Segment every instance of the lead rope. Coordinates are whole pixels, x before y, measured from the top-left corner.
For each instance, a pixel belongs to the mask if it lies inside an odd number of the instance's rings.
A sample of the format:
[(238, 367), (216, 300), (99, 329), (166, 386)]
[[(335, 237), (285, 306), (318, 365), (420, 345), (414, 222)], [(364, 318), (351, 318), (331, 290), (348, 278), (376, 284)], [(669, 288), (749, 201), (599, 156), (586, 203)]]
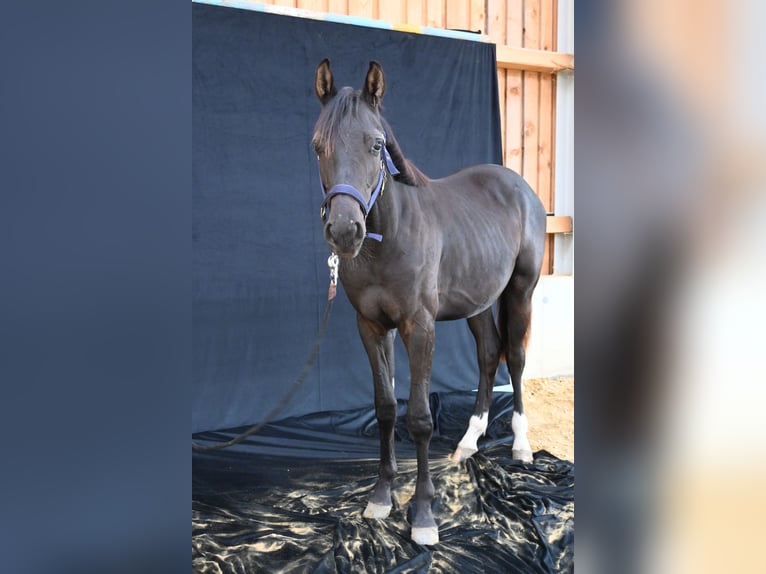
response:
[(298, 377), (293, 383), (290, 389), (283, 399), (268, 413), (262, 421), (252, 426), (244, 432), (225, 443), (205, 446), (192, 441), (192, 447), (194, 451), (207, 451), (220, 450), (238, 444), (248, 437), (258, 432), (276, 416), (290, 401), (305, 380), (318, 355), (321, 342), (326, 332), (333, 301), (335, 297), (339, 266), (339, 257), (333, 252), (327, 261), (330, 272), (330, 282), (327, 301), (322, 321), (307, 361)]

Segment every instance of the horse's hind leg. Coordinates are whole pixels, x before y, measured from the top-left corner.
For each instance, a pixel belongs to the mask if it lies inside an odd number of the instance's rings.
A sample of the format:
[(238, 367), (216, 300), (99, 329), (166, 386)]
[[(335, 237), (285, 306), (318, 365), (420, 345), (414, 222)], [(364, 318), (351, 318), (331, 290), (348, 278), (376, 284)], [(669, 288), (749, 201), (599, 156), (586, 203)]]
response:
[(394, 451), (394, 434), (397, 412), (397, 404), (394, 392), (394, 346), (395, 330), (388, 331), (358, 316), (358, 329), (369, 358), (373, 374), (376, 416), (380, 434), (380, 454), (379, 477), (363, 515), (368, 518), (382, 519), (388, 516), (392, 507), (391, 498), (391, 488), (392, 482), (397, 473), (397, 467)]
[(512, 454), (514, 459), (530, 463), (533, 459), (533, 453), (527, 436), (528, 422), (524, 412), (521, 381), (525, 362), (525, 347), (531, 319), (531, 303), (533, 291), (539, 277), (539, 271), (527, 274), (519, 264), (500, 300), (500, 318), (507, 362), (514, 394), (514, 411), (511, 422), (514, 435)]
[(468, 428), (452, 456), (453, 460), (457, 462), (467, 459), (478, 450), (477, 439), (485, 433), (488, 422), (488, 413), (491, 402), (492, 389), (499, 361), (501, 347), (500, 340), (492, 315), (491, 307), (483, 312), (468, 319), (468, 324), (476, 341), (478, 362), (480, 375), (478, 391), (473, 413), (470, 419)]

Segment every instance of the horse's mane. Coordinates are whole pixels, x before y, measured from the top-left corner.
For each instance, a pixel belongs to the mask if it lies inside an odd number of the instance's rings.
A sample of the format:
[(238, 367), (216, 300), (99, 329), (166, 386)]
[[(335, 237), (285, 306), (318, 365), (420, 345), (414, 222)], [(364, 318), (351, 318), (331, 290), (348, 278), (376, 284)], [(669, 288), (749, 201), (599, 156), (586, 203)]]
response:
[[(312, 142), (316, 149), (323, 149), (325, 153), (331, 153), (333, 141), (339, 134), (339, 128), (342, 118), (350, 114), (354, 116), (358, 116), (358, 108), (361, 97), (361, 91), (343, 87), (324, 107), (317, 121)], [(422, 187), (431, 180), (404, 156), (389, 124), (381, 114), (380, 119), (386, 134), (386, 146), (393, 162), (400, 173), (394, 177), (395, 180), (411, 186)]]
[(390, 126), (385, 118), (382, 115), (380, 118), (383, 124), (386, 135), (386, 146), (393, 162), (400, 173), (394, 177), (395, 180), (412, 186), (419, 187), (426, 185), (431, 180), (411, 162), (405, 158), (401, 149)]

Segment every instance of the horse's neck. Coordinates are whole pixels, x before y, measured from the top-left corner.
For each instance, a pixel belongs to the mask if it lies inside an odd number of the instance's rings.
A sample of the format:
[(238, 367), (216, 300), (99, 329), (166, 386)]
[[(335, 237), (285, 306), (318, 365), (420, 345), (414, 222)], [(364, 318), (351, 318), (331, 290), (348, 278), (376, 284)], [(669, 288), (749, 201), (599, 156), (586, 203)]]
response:
[(382, 244), (385, 243), (387, 236), (391, 240), (396, 236), (398, 229), (399, 215), (403, 198), (401, 188), (404, 184), (395, 181), (392, 176), (387, 175), (384, 190), (369, 215), (367, 221), (367, 225), (368, 231), (377, 233), (383, 236)]

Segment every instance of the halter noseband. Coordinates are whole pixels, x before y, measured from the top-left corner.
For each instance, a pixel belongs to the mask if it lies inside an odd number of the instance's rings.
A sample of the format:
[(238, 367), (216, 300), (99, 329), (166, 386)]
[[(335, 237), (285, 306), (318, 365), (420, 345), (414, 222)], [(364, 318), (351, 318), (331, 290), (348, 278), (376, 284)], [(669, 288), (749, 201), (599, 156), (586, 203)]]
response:
[[(383, 190), (387, 167), (390, 175), (396, 175), (400, 173), (393, 163), (384, 141), (384, 143), (381, 153), (381, 167), (378, 182), (370, 197), (369, 201), (366, 201), (363, 195), (353, 186), (346, 184), (337, 184), (325, 193), (320, 177), (320, 183), (324, 197), (321, 207), (320, 214), (323, 221), (326, 221), (326, 209), (332, 197), (339, 195), (348, 195), (358, 202), (366, 219), (369, 213)], [(382, 235), (369, 232), (365, 236), (380, 242), (382, 241)]]

